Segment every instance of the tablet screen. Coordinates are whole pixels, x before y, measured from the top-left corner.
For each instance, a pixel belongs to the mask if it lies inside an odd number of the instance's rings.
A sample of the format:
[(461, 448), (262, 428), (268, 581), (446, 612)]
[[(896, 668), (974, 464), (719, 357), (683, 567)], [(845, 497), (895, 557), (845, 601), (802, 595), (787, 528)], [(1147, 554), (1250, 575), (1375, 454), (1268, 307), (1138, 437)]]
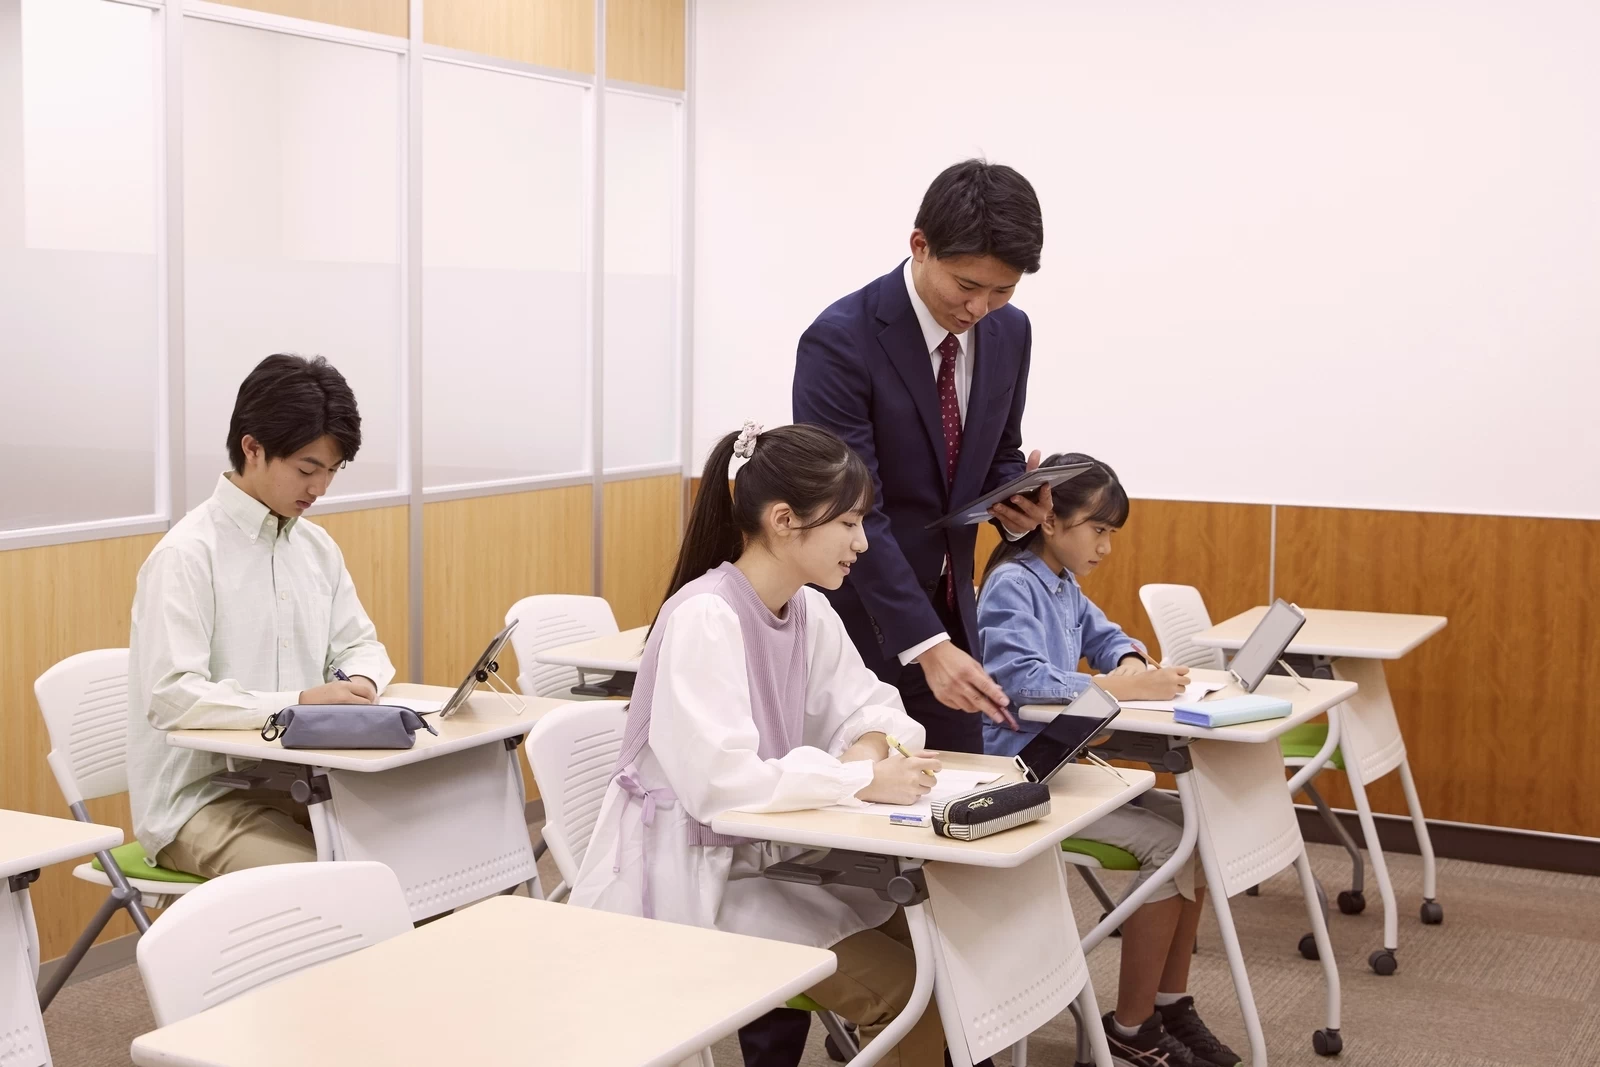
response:
[(1230, 666), (1247, 692), (1253, 693), (1305, 623), (1305, 615), (1295, 606), (1278, 598), (1235, 655)]
[(1019, 753), (1017, 761), (1030, 781), (1046, 782), (1065, 764), (1074, 759), (1105, 727), (1121, 711), (1116, 699), (1097, 686), (1091, 684), (1089, 688), (1043, 728)]

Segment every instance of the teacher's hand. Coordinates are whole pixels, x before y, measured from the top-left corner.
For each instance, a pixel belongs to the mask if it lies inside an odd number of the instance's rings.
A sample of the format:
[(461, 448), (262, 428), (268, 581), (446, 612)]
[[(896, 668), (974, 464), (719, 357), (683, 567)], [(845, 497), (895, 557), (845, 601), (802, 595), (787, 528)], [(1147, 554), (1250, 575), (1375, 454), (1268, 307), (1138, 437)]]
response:
[(997, 723), (1015, 730), (1018, 726), (1008, 710), (1008, 701), (1003, 689), (989, 677), (980, 664), (947, 639), (924, 652), (916, 661), (923, 669), (930, 690), (941, 704), (970, 713), (981, 713)]
[[(1023, 495), (1015, 495), (1007, 502), (997, 503), (990, 507), (989, 514), (1000, 521), (1015, 536), (1019, 537), (1037, 528), (1051, 511), (1052, 501), (1050, 485), (1043, 485), (1036, 492), (1036, 499)], [(1034, 450), (1028, 457), (1025, 469), (1030, 472), (1040, 465), (1040, 450)]]

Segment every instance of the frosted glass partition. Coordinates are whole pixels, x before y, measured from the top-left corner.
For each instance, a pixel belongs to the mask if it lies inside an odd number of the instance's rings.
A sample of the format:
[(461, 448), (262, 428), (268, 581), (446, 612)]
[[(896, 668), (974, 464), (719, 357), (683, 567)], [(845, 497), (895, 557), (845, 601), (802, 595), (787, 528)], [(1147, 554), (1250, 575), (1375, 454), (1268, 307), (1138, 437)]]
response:
[(218, 473), (227, 466), (226, 433), (238, 385), (254, 364), (275, 351), (324, 356), (346, 376), (356, 394), (363, 420), (363, 446), (355, 462), (336, 478), (330, 497), (403, 489), (400, 461), (403, 289), (400, 261), (403, 59), (389, 52), (188, 18), (184, 27), (184, 155), (187, 498), (191, 506), (210, 493)]
[(424, 64), (423, 151), (423, 293), (424, 483), (430, 489), (583, 471), (590, 467), (587, 335), (585, 87), (431, 60)]
[(678, 286), (680, 178), (680, 103), (667, 99), (609, 89), (606, 102), (605, 186), (604, 465), (607, 470), (677, 461), (679, 452), (680, 330)]
[(158, 38), (151, 10), (90, 0), (0, 0), (0, 448), (6, 473), (0, 499), (0, 531), (157, 514), (157, 454), (160, 377), (156, 210)]

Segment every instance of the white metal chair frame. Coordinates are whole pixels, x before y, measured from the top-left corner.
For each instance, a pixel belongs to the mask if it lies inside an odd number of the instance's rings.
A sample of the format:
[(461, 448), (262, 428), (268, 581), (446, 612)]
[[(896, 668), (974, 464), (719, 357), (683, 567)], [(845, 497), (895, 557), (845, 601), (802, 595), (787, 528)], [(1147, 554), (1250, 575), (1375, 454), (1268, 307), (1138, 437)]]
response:
[[(34, 682), (35, 695), (51, 741), (47, 762), (75, 819), (93, 823), (84, 801), (127, 791), (126, 757), (128, 649), (94, 649), (71, 656), (54, 665)], [(102, 871), (85, 862), (73, 870), (74, 877), (110, 887), (108, 895), (39, 993), (41, 1010), (46, 1009), (117, 910), (126, 910), (141, 935), (152, 926), (142, 904), (158, 909), (192, 889), (193, 884), (127, 878), (108, 850), (96, 853)]]

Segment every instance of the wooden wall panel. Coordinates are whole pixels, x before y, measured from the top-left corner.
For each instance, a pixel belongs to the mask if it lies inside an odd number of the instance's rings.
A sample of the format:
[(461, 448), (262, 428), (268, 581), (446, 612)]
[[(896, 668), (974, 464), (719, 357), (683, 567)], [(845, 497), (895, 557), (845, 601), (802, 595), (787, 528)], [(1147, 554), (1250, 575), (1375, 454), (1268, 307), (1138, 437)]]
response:
[[(160, 536), (156, 534), (0, 552), (0, 739), (0, 807), (66, 818), (72, 817), (45, 762), (49, 739), (33, 695), (33, 681), (54, 663), (70, 655), (95, 648), (124, 647), (128, 642), (131, 606), (137, 571)], [(59, 957), (70, 947), (104, 897), (105, 890), (71, 878), (72, 861), (45, 869), (32, 894), (44, 960)], [(88, 803), (91, 816), (101, 823), (121, 826), (131, 839), (131, 820), (125, 793)], [(133, 932), (125, 914), (118, 914), (100, 940)]]
[(402, 506), (339, 513), (318, 517), (314, 521), (333, 537), (340, 548), (362, 604), (371, 618), (396, 670), (396, 680), (409, 680), (409, 559), (408, 537), (409, 508)]
[[(1600, 747), (1600, 727), (1591, 675), (1600, 661), (1600, 615), (1595, 604), (1600, 582), (1600, 522), (1317, 508), (1279, 508), (1276, 592), (1302, 606), (1445, 615), (1449, 625), (1412, 654), (1385, 666), (1425, 813), (1434, 818), (1600, 837), (1600, 794), (1591, 787), (1588, 760)], [(1376, 809), (1399, 813), (1406, 810), (1397, 775), (1390, 775), (1368, 790)], [(1352, 807), (1342, 774), (1319, 776), (1331, 804)]]
[(611, 605), (620, 627), (626, 629), (650, 623), (659, 607), (677, 555), (683, 525), (681, 517), (683, 478), (678, 473), (661, 476), (610, 482), (604, 486), (604, 596)]
[(591, 74), (594, 70), (594, 34), (595, 12), (592, 0), (437, 0), (424, 4), (424, 40), (428, 43), (521, 62)]
[(218, 0), (226, 5), (405, 38), (409, 33), (408, 0)]
[(606, 73), (608, 78), (678, 90), (685, 89), (685, 0), (606, 0)]
[[(1141, 585), (1152, 583), (1190, 584), (1201, 590), (1213, 619), (1220, 620), (1264, 602), (1268, 591), (1271, 526), (1269, 506), (1156, 500), (1134, 500), (1127, 525), (1113, 537), (1113, 552), (1082, 587), (1090, 598), (1129, 633), (1156, 650), (1157, 641), (1137, 594)], [(979, 530), (978, 566), (980, 572), (999, 535), (988, 523)]]

